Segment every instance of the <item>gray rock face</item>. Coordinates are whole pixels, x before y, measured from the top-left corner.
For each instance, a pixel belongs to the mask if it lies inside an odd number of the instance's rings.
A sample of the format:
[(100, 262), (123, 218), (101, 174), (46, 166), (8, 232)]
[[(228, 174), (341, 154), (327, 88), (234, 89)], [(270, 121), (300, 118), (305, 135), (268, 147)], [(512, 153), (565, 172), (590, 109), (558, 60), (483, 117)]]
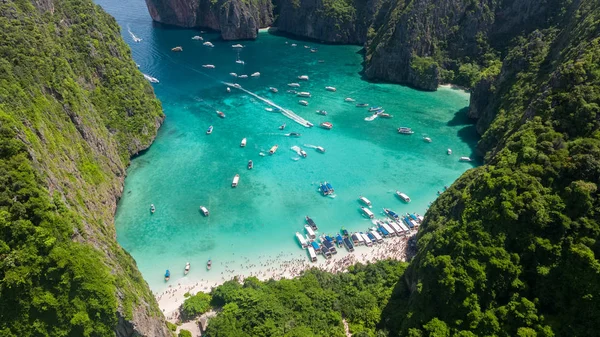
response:
[(147, 7), (153, 20), (162, 23), (184, 27), (204, 27), (220, 31), (223, 39), (227, 40), (256, 39), (259, 28), (270, 26), (273, 22), (273, 6), (271, 0), (198, 0), (194, 1), (186, 0), (175, 0), (171, 1), (159, 0), (146, 0)]

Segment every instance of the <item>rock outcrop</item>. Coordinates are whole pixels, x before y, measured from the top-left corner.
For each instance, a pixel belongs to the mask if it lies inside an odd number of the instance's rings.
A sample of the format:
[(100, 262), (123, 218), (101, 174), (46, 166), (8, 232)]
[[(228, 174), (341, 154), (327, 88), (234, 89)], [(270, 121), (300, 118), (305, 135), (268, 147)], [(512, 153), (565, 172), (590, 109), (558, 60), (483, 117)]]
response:
[(193, 1), (187, 0), (176, 0), (172, 1), (158, 0), (146, 0), (147, 7), (153, 20), (161, 23), (185, 27), (204, 27), (219, 31), (224, 40), (256, 39), (259, 28), (270, 26), (273, 22), (273, 3), (269, 0), (197, 0)]

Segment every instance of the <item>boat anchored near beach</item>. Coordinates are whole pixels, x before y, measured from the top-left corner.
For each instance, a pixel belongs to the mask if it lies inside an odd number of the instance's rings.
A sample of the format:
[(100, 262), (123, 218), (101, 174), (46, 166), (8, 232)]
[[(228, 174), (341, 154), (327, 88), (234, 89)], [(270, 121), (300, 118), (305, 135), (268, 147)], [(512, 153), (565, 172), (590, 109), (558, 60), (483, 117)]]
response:
[(200, 206), (199, 208), (201, 213), (206, 217), (209, 216), (209, 212), (207, 208), (204, 206)]
[(317, 110), (317, 112), (316, 110), (317, 114), (325, 116), (327, 115), (327, 111), (325, 110)]
[(274, 87), (269, 87), (269, 90), (273, 93), (277, 93), (278, 91), (278, 89)]
[(249, 160), (247, 165), (247, 169), (250, 170), (253, 168), (253, 161), (251, 160)]
[(323, 196), (327, 196), (333, 194), (335, 191), (330, 183), (326, 182), (321, 183), (319, 189)]
[(305, 219), (308, 225), (315, 231), (319, 230), (316, 224), (309, 216), (305, 216)]
[(298, 76), (298, 79), (301, 80), (308, 81), (309, 79), (310, 78), (306, 75), (302, 75)]
[(414, 134), (414, 130), (413, 132), (412, 129), (408, 127), (400, 127), (396, 130), (401, 134), (410, 135)]
[(330, 86), (326, 86), (325, 89), (328, 91), (335, 92), (337, 89), (334, 87)]
[(167, 269), (165, 273), (164, 278), (165, 282), (168, 281), (169, 281), (170, 277), (170, 271)]
[(210, 64), (206, 64), (201, 66), (204, 68), (213, 69), (215, 69), (215, 65)]
[(463, 156), (464, 157), (460, 157), (459, 160), (459, 161), (464, 162), (470, 162), (473, 160), (469, 157)]
[(212, 134), (213, 130), (213, 126), (212, 125), (207, 129), (206, 134), (208, 135)]
[(245, 138), (244, 138), (241, 140), (240, 147), (245, 147), (247, 143), (247, 139)]
[(210, 270), (212, 267), (212, 261), (210, 258), (207, 262), (207, 270)]
[(325, 129), (330, 130), (333, 128), (333, 124), (329, 122), (322, 122), (320, 125), (321, 127)]
[(365, 197), (364, 196), (360, 196), (359, 199), (363, 204), (370, 208), (372, 207), (372, 205), (370, 201), (371, 200), (369, 200)]
[(405, 202), (408, 203), (411, 201), (410, 197), (408, 195), (397, 190), (395, 192), (398, 197)]
[(239, 174), (236, 174), (233, 179), (231, 184), (232, 188), (234, 188), (238, 186), (239, 180), (240, 178)]
[(269, 152), (271, 155), (275, 154), (278, 148), (278, 145), (274, 145), (269, 151)]
[(365, 207), (361, 207), (361, 209), (366, 216), (372, 219), (374, 218), (374, 213), (369, 209)]
[(155, 211), (156, 210), (154, 204), (151, 204), (150, 207), (150, 212), (153, 214)]
[(184, 275), (187, 275), (189, 273), (190, 269), (190, 262), (187, 262), (184, 270)]
[(288, 83), (287, 85), (290, 87), (300, 87), (300, 84), (298, 83)]
[(308, 104), (308, 101), (304, 100), (299, 100), (299, 101), (298, 103), (304, 106), (308, 106), (309, 102)]
[(310, 92), (298, 92), (297, 95), (299, 97), (305, 97), (310, 98), (311, 96)]
[(210, 43), (212, 42), (206, 41), (208, 42), (204, 42), (203, 45), (209, 47), (214, 47), (214, 44)]

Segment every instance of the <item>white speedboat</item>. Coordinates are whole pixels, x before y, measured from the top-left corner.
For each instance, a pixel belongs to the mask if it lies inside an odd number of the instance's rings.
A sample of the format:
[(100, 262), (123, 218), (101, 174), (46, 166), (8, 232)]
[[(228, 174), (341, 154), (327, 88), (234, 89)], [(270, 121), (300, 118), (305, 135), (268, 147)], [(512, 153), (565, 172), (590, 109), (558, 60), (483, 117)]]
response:
[(177, 46), (171, 49), (174, 52), (182, 52), (183, 50), (184, 49), (180, 46)]
[(300, 153), (300, 155), (305, 158), (307, 157), (307, 153), (303, 150), (301, 148)]
[(274, 93), (277, 93), (278, 91), (278, 89), (274, 87), (269, 87), (269, 90)]
[(335, 92), (336, 90), (336, 88), (331, 86), (328, 86), (324, 88), (328, 91)]
[(366, 215), (370, 218), (373, 219), (374, 217), (374, 213), (369, 209), (365, 207), (361, 207), (361, 209), (365, 215)]
[(351, 98), (347, 97), (349, 98), (345, 98), (344, 101), (347, 102), (355, 102), (355, 99)]
[(405, 202), (409, 203), (411, 200), (409, 196), (404, 193), (397, 191), (396, 190), (396, 195)]
[(201, 36), (197, 35), (195, 36), (193, 36), (192, 39), (195, 40), (203, 40), (203, 38)]
[(260, 72), (256, 72), (250, 75), (252, 77), (259, 77), (261, 75)]
[(315, 148), (318, 152), (325, 153), (325, 149), (324, 148), (320, 146), (316, 146)]
[(411, 135), (414, 134), (414, 130), (413, 132), (412, 129), (408, 127), (399, 127), (398, 129), (398, 133), (403, 134)]
[(449, 147), (447, 150), (447, 154), (450, 155), (452, 154), (452, 151)]
[(227, 93), (230, 93), (231, 92), (231, 88), (229, 87), (227, 87), (226, 90)]
[(223, 118), (227, 117), (225, 115), (222, 111), (218, 111), (218, 109), (216, 112), (219, 117)]
[(234, 48), (244, 48), (244, 46), (240, 44), (236, 44), (231, 46)]
[(153, 77), (146, 74), (143, 74), (144, 78), (150, 82), (153, 83), (159, 83), (159, 80)]
[(209, 212), (207, 208), (204, 206), (200, 206), (200, 212), (202, 212), (204, 216), (209, 216)]
[(298, 91), (297, 96), (302, 97), (309, 97), (307, 98), (311, 97), (311, 96), (310, 92), (299, 92)]
[(236, 174), (233, 179), (232, 181), (232, 185), (230, 186), (234, 187), (238, 187), (237, 186), (239, 182), (240, 177), (239, 174)]
[(315, 48), (311, 48), (310, 51), (311, 53), (315, 53), (319, 50)]
[(424, 136), (423, 138), (423, 142), (424, 141), (428, 143), (431, 143), (432, 141), (430, 137)]
[(244, 138), (241, 140), (240, 147), (245, 147), (247, 143), (247, 138)]
[(318, 110), (316, 111), (317, 113), (318, 114), (326, 116), (327, 115), (327, 111), (325, 110)]
[(207, 129), (206, 134), (208, 135), (212, 134), (213, 130), (213, 126), (212, 125)]
[(306, 106), (309, 104), (308, 101), (304, 100), (299, 100), (299, 104)]
[(369, 208), (373, 206), (372, 205), (370, 201), (371, 200), (369, 200), (365, 197), (364, 196), (360, 196), (359, 199), (362, 203), (369, 207)]
[(209, 64), (205, 64), (207, 65), (202, 65), (203, 68), (214, 69), (215, 69), (215, 65)]
[(274, 145), (269, 151), (269, 152), (271, 155), (275, 153), (276, 153), (277, 149), (278, 149), (278, 145)]
[(268, 107), (264, 109), (267, 111), (272, 112), (275, 110), (272, 108)]
[(291, 87), (300, 87), (300, 84), (298, 83), (288, 83), (288, 86)]
[(214, 47), (214, 46), (211, 42), (207, 41), (208, 42), (204, 42), (203, 45), (209, 47)]
[(246, 63), (242, 60), (239, 60), (239, 59), (235, 61), (237, 64), (240, 64), (244, 65)]
[(156, 209), (153, 203), (152, 205), (151, 203), (150, 208), (151, 213), (154, 213)]
[(248, 78), (248, 75), (239, 75), (238, 78), (243, 78), (241, 79), (245, 78)]
[(253, 161), (251, 160), (250, 159), (247, 165), (247, 169), (250, 170), (253, 168)]
[(306, 75), (300, 75), (302, 76), (298, 76), (299, 81), (300, 80), (303, 80), (308, 81), (309, 79), (310, 78)]
[(184, 275), (187, 275), (189, 273), (190, 269), (190, 264), (191, 263), (187, 262), (184, 270)]
[(229, 75), (233, 76), (234, 77), (238, 77), (238, 74), (233, 72), (229, 73)]
[(326, 129), (331, 130), (333, 126), (333, 124), (329, 122), (323, 122), (319, 125), (323, 128)]
[(460, 157), (459, 160), (459, 161), (464, 162), (470, 162), (473, 160), (469, 157), (463, 156), (464, 157)]

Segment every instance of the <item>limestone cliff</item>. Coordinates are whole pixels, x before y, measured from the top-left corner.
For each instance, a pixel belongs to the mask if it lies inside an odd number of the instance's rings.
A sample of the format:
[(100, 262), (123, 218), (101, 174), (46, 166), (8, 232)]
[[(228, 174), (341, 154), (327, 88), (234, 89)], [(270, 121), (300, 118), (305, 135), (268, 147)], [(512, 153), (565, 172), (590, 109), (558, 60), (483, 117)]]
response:
[(8, 0), (0, 3), (0, 296), (0, 336), (128, 336), (171, 337), (153, 296), (131, 257), (117, 244), (113, 219), (130, 156), (150, 146), (164, 117), (152, 88), (137, 69), (126, 44), (122, 41), (116, 21), (90, 0), (63, 0), (17, 1)]
[(161, 23), (185, 27), (204, 27), (220, 31), (223, 39), (227, 40), (256, 39), (259, 28), (270, 26), (273, 21), (273, 3), (269, 0), (251, 0), (247, 1), (237, 0), (176, 0), (172, 1), (156, 0), (146, 0), (147, 7), (153, 20)]

